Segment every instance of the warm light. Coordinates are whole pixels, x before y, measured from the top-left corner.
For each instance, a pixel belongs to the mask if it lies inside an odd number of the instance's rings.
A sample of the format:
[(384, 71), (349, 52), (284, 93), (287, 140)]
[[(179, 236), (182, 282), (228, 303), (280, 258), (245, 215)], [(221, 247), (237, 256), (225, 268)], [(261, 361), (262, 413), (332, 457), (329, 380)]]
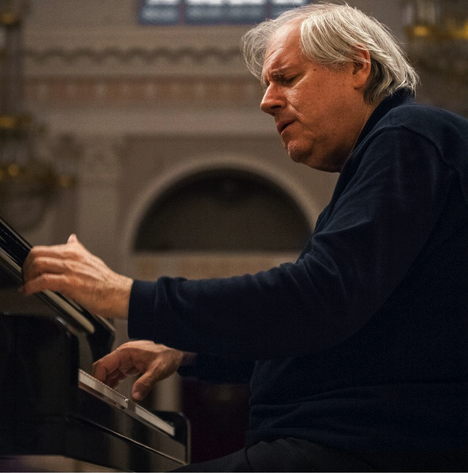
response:
[(415, 25), (410, 31), (410, 33), (416, 37), (426, 37), (430, 36), (431, 32), (430, 28), (426, 26), (422, 25)]
[(22, 125), (22, 121), (21, 117), (17, 116), (9, 115), (0, 115), (0, 130), (12, 130), (20, 128)]
[(72, 188), (75, 184), (75, 179), (73, 176), (61, 175), (62, 176), (58, 176), (57, 182), (58, 186), (64, 189), (68, 189)]
[(436, 72), (448, 76), (452, 79), (460, 79), (465, 83), (468, 66), (468, 10), (466, 0), (402, 0), (405, 30), (409, 38), (408, 51), (418, 68), (432, 73)]
[(468, 40), (468, 21), (466, 21), (463, 27), (455, 31), (455, 38), (459, 39)]
[(0, 24), (6, 26), (12, 26), (17, 25), (20, 21), (20, 19), (18, 15), (12, 12), (7, 11), (5, 12), (0, 13)]
[(17, 164), (13, 163), (7, 166), (7, 173), (10, 177), (14, 178), (19, 176), (21, 171), (19, 166)]
[(0, 1), (1, 78), (0, 89), (0, 215), (10, 222), (19, 230), (33, 229), (41, 220), (58, 188), (70, 188), (74, 182), (72, 177), (64, 175), (37, 153), (36, 140), (40, 131), (38, 125), (24, 112), (22, 100), (23, 95), (21, 33), (21, 19), (25, 3), (21, 0), (11, 0), (4, 2)]

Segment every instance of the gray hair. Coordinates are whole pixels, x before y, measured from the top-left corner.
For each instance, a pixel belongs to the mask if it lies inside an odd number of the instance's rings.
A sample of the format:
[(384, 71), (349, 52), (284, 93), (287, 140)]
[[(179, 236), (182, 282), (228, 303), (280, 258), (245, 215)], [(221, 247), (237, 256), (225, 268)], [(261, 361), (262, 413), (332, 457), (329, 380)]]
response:
[(246, 33), (241, 40), (244, 59), (249, 70), (255, 77), (261, 79), (265, 51), (273, 34), (282, 26), (292, 22), (300, 22), (301, 50), (306, 57), (321, 64), (333, 67), (338, 67), (346, 63), (363, 63), (364, 59), (359, 54), (359, 49), (369, 50), (371, 67), (370, 77), (364, 93), (365, 99), (370, 105), (402, 88), (408, 89), (414, 94), (419, 78), (414, 68), (410, 65), (397, 41), (387, 28), (377, 20), (346, 4), (321, 3), (312, 4), (286, 11), (276, 19), (264, 21)]

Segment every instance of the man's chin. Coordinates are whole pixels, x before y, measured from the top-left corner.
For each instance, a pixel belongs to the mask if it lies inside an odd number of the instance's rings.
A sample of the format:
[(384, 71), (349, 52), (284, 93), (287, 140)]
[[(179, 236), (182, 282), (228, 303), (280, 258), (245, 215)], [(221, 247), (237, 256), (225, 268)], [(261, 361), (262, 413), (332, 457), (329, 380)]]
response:
[(287, 147), (287, 153), (291, 160), (297, 163), (306, 163), (309, 157), (310, 156), (306, 153), (300, 151), (300, 150), (292, 148), (293, 147)]
[[(312, 168), (320, 170), (328, 170), (327, 164), (319, 153), (313, 151), (312, 146), (307, 146), (301, 147), (301, 143), (291, 141), (285, 145), (289, 158), (296, 163), (304, 164)], [(322, 166), (325, 165), (325, 168)]]
[(328, 162), (327, 160), (321, 159), (318, 157), (305, 152), (299, 152), (297, 149), (295, 150), (288, 149), (288, 155), (293, 162), (303, 164), (313, 169), (326, 172), (340, 172), (342, 166), (339, 166), (332, 162)]

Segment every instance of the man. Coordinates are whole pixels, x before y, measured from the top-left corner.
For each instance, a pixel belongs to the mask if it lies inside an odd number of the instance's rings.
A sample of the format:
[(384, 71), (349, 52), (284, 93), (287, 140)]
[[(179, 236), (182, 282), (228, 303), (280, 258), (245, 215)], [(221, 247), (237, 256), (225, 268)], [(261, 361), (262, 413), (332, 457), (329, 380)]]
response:
[(66, 245), (34, 248), (26, 261), (24, 293), (29, 294), (46, 289), (59, 290), (92, 311), (108, 317), (129, 317), (129, 337), (139, 339), (125, 344), (96, 363), (94, 375), (112, 386), (129, 374), (142, 374), (132, 387), (135, 400), (145, 396), (153, 383), (176, 370), (215, 381), (251, 379), (250, 426), (246, 448), (223, 458), (183, 468), (192, 471), (435, 470), (467, 469), (468, 425), (468, 243), (468, 122), (454, 114), (412, 103), (417, 76), (388, 32), (375, 20), (346, 5), (315, 4), (285, 13), (279, 19), (262, 23), (245, 36), (244, 51), (249, 68), (266, 86), (261, 109), (273, 117), (282, 141), (292, 160), (317, 169), (341, 173), (335, 191), (298, 260), (254, 275), (198, 281), (164, 277), (155, 282), (133, 281), (110, 270), (102, 261), (87, 252), (73, 235)]

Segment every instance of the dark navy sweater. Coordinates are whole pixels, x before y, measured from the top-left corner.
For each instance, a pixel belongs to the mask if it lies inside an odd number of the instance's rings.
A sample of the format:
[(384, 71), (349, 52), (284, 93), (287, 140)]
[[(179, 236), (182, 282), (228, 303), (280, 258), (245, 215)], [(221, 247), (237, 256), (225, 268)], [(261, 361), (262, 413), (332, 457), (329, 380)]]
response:
[(451, 449), (468, 445), (468, 121), (451, 113), (413, 103), (404, 90), (382, 101), (367, 123), (341, 173), (330, 203), (319, 217), (315, 229), (298, 260), (254, 275), (196, 281), (164, 277), (154, 282), (134, 281), (129, 310), (129, 337), (150, 339), (183, 350), (199, 353), (198, 362), (190, 372), (215, 381), (251, 380), (251, 424), (247, 442), (284, 437), (302, 437), (326, 446), (355, 451)]

